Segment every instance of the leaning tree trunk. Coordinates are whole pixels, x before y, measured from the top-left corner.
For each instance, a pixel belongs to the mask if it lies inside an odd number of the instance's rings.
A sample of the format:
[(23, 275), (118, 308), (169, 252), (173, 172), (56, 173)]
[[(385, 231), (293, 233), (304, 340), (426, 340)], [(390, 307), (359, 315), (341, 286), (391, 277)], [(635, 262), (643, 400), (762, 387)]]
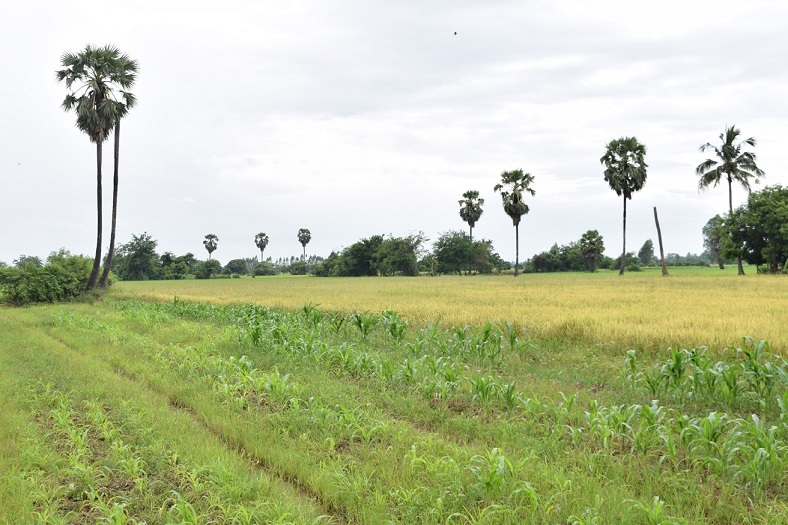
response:
[(657, 207), (653, 207), (654, 215), (658, 236), (659, 245), (660, 249), (660, 254), (662, 270), (662, 276), (669, 276), (665, 261), (663, 245), (661, 233), (661, 229), (659, 224), (657, 212)]
[(515, 271), (514, 276), (516, 277), (518, 276), (519, 260), (519, 222), (515, 224), (516, 234), (516, 254)]
[[(733, 217), (732, 196), (732, 179), (730, 175), (728, 176), (729, 190), (729, 217)], [(740, 253), (737, 258), (738, 275), (745, 275), (745, 274)]]
[(99, 283), (99, 289), (106, 289), (115, 247), (116, 223), (117, 210), (119, 159), (119, 151), (120, 119), (115, 122), (114, 153), (113, 190), (112, 214), (111, 223), (111, 231), (108, 252), (104, 267)]
[(96, 249), (93, 265), (86, 289), (91, 290), (96, 288), (101, 262), (102, 234), (102, 201), (103, 197), (102, 190), (102, 144), (99, 139), (96, 144), (97, 168), (97, 226)]
[(625, 270), (626, 256), (626, 199), (627, 201), (626, 194), (624, 196), (623, 219), (623, 249), (621, 259), (621, 263), (620, 268), (619, 275), (624, 275)]

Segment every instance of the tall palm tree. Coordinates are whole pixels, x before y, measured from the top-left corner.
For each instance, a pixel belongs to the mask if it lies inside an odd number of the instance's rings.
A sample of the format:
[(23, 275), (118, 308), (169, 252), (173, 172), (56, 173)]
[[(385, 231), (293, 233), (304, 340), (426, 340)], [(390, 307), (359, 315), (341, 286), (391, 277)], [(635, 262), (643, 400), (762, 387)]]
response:
[(301, 228), (298, 232), (298, 239), (303, 248), (303, 260), (306, 261), (305, 250), (306, 245), (310, 242), (311, 238), (311, 232), (307, 229)]
[(626, 259), (626, 206), (627, 200), (632, 198), (633, 193), (640, 190), (644, 186), (647, 175), (645, 159), (646, 147), (637, 141), (636, 137), (624, 137), (610, 141), (606, 146), (606, 152), (600, 159), (600, 163), (605, 165), (604, 178), (617, 195), (623, 196), (623, 248), (619, 276), (624, 274)]
[(264, 250), (267, 246), (269, 242), (269, 238), (267, 234), (260, 232), (255, 237), (255, 244), (260, 250), (261, 255), (260, 260), (261, 264), (263, 261), (263, 256)]
[(211, 256), (212, 252), (216, 250), (218, 243), (219, 239), (216, 235), (212, 234), (207, 234), (203, 243), (209, 255), (208, 259), (211, 260)]
[(521, 220), (521, 216), (527, 214), (530, 210), (529, 206), (523, 201), (523, 193), (527, 193), (534, 197), (535, 191), (530, 187), (535, 178), (529, 173), (524, 174), (522, 169), (506, 171), (501, 174), (501, 181), (494, 186), (494, 192), (500, 192), (505, 213), (512, 219), (516, 234), (516, 246), (515, 277), (518, 276), (519, 258), (519, 225)]
[[(105, 289), (107, 285), (115, 248), (116, 225), (119, 170), (120, 121), (136, 103), (136, 97), (129, 91), (122, 91), (123, 102), (121, 105), (121, 110), (115, 122), (114, 131), (114, 158), (113, 181), (113, 194), (111, 227), (111, 231), (108, 251), (104, 267), (99, 283), (99, 288)], [(127, 82), (127, 87), (131, 87), (135, 81), (138, 65), (135, 60), (132, 60), (125, 54), (120, 57), (118, 67), (120, 68), (119, 75)]]
[(134, 103), (133, 95), (124, 91), (133, 84), (136, 63), (132, 72), (129, 64), (133, 63), (127, 56), (121, 55), (118, 49), (109, 45), (97, 48), (88, 45), (84, 50), (76, 54), (64, 53), (61, 58), (62, 69), (56, 72), (58, 82), (65, 81), (68, 92), (61, 106), (66, 111), (74, 110), (77, 116), (76, 125), (79, 130), (87, 134), (91, 142), (96, 143), (97, 179), (97, 240), (93, 266), (87, 286), (88, 290), (96, 288), (100, 267), (103, 223), (102, 210), (102, 145), (107, 139), (116, 123)]
[(472, 232), (475, 225), (483, 213), (484, 199), (479, 198), (479, 192), (474, 190), (468, 190), (463, 195), (463, 200), (458, 201), (461, 207), (459, 213), (462, 220), (469, 224), (470, 232), (470, 239), (472, 244)]
[[(718, 159), (708, 159), (696, 167), (696, 174), (700, 177), (699, 184), (699, 190), (718, 185), (725, 176), (727, 180), (729, 192), (729, 214), (733, 214), (732, 199), (732, 185), (734, 181), (740, 183), (749, 193), (751, 190), (750, 179), (754, 177), (756, 185), (760, 182), (758, 178), (766, 175), (756, 164), (756, 154), (742, 150), (744, 146), (756, 147), (756, 139), (752, 137), (736, 143), (741, 132), (734, 126), (729, 126), (719, 137), (722, 143), (719, 148), (709, 143), (700, 146), (700, 151), (704, 152), (708, 149), (712, 149)], [(738, 275), (744, 275), (741, 257), (737, 255)]]

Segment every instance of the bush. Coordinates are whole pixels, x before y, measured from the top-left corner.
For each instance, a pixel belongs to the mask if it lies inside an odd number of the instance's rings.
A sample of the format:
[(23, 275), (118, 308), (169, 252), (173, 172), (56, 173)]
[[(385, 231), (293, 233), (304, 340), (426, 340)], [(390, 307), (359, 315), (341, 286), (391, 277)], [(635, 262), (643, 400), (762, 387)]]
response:
[(47, 264), (40, 268), (32, 263), (27, 263), (21, 268), (8, 268), (0, 270), (0, 284), (5, 300), (10, 303), (19, 306), (34, 303), (49, 303), (71, 299), (79, 296), (85, 291), (89, 278), (93, 260), (81, 256), (61, 255), (52, 255)]
[(210, 260), (206, 261), (202, 261), (197, 264), (195, 268), (195, 279), (208, 279), (214, 276), (218, 277), (222, 269), (222, 266), (220, 262), (216, 260)]

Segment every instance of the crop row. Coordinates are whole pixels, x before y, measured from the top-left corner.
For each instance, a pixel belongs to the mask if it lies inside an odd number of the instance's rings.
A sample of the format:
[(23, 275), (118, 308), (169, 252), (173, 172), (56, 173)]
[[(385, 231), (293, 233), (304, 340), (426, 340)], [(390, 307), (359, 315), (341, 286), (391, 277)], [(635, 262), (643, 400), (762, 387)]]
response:
[[(264, 522), (291, 523), (293, 516), (289, 510), (269, 502), (255, 501), (251, 494), (244, 495), (237, 492), (242, 485), (221, 462), (210, 465), (191, 465), (159, 439), (153, 439), (149, 430), (137, 428), (133, 419), (127, 419), (121, 424), (113, 421), (111, 408), (91, 400), (78, 401), (75, 393), (58, 390), (50, 385), (36, 384), (30, 390), (30, 400), (36, 408), (33, 418), (44, 433), (44, 439), (30, 440), (24, 445), (29, 467), (21, 473), (31, 488), (36, 522), (47, 524), (83, 523), (140, 524), (151, 522), (174, 524), (192, 524), (215, 523), (247, 524)], [(236, 501), (245, 497), (249, 500), (243, 503)]]

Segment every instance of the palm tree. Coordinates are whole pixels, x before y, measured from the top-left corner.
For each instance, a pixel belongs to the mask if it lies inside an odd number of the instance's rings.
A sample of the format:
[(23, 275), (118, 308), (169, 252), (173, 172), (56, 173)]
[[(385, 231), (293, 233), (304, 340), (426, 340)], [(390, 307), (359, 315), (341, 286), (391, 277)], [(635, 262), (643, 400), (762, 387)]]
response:
[(647, 166), (645, 162), (646, 148), (643, 144), (639, 143), (635, 137), (622, 137), (622, 138), (610, 141), (606, 146), (606, 152), (600, 159), (600, 163), (606, 166), (604, 173), (604, 178), (617, 195), (624, 197), (623, 216), (623, 248), (619, 276), (624, 274), (626, 259), (626, 201), (632, 198), (633, 193), (640, 190), (644, 186), (647, 174), (646, 170)]
[(462, 220), (469, 224), (470, 230), (470, 239), (472, 244), (472, 232), (475, 225), (483, 213), (484, 199), (479, 198), (479, 192), (474, 190), (468, 190), (463, 195), (463, 200), (458, 201), (461, 207), (459, 213)]
[(61, 56), (61, 64), (65, 68), (56, 72), (57, 81), (65, 81), (68, 92), (61, 106), (66, 111), (74, 110), (77, 116), (76, 125), (79, 130), (87, 134), (92, 143), (96, 143), (97, 175), (97, 240), (93, 266), (87, 286), (88, 290), (96, 288), (101, 261), (102, 228), (102, 145), (119, 119), (123, 116), (134, 103), (133, 95), (124, 91), (133, 84), (137, 65), (115, 47), (109, 45), (99, 48), (88, 46), (78, 54), (66, 53)]
[[(755, 178), (756, 185), (760, 182), (758, 178), (766, 175), (756, 164), (756, 154), (741, 150), (746, 145), (753, 147), (757, 146), (754, 136), (740, 142), (736, 142), (741, 132), (734, 126), (729, 126), (719, 137), (722, 143), (720, 148), (707, 143), (700, 146), (700, 151), (704, 152), (708, 149), (713, 150), (718, 160), (708, 159), (696, 167), (696, 174), (700, 177), (699, 184), (699, 190), (718, 185), (725, 176), (727, 180), (729, 192), (729, 213), (733, 215), (732, 198), (732, 185), (734, 181), (738, 182), (749, 192), (751, 191), (750, 178)], [(737, 255), (738, 275), (744, 275), (741, 257)]]
[(519, 258), (519, 225), (522, 215), (527, 214), (530, 210), (529, 206), (523, 201), (523, 194), (524, 192), (534, 196), (535, 192), (531, 187), (535, 177), (528, 173), (524, 174), (522, 169), (511, 171), (506, 171), (501, 174), (501, 182), (494, 186), (494, 192), (500, 191), (504, 210), (506, 214), (510, 216), (516, 231), (516, 248), (515, 277), (518, 276)]
[(310, 242), (311, 238), (311, 234), (309, 230), (301, 228), (298, 232), (298, 239), (303, 248), (303, 260), (306, 261), (305, 250), (306, 245)]
[(269, 238), (266, 233), (260, 232), (255, 237), (255, 244), (260, 250), (261, 255), (260, 260), (261, 264), (263, 261), (263, 256), (264, 250), (267, 246), (269, 242)]
[(209, 255), (208, 259), (211, 260), (211, 256), (212, 252), (216, 250), (219, 239), (216, 235), (212, 234), (207, 234), (203, 243)]

